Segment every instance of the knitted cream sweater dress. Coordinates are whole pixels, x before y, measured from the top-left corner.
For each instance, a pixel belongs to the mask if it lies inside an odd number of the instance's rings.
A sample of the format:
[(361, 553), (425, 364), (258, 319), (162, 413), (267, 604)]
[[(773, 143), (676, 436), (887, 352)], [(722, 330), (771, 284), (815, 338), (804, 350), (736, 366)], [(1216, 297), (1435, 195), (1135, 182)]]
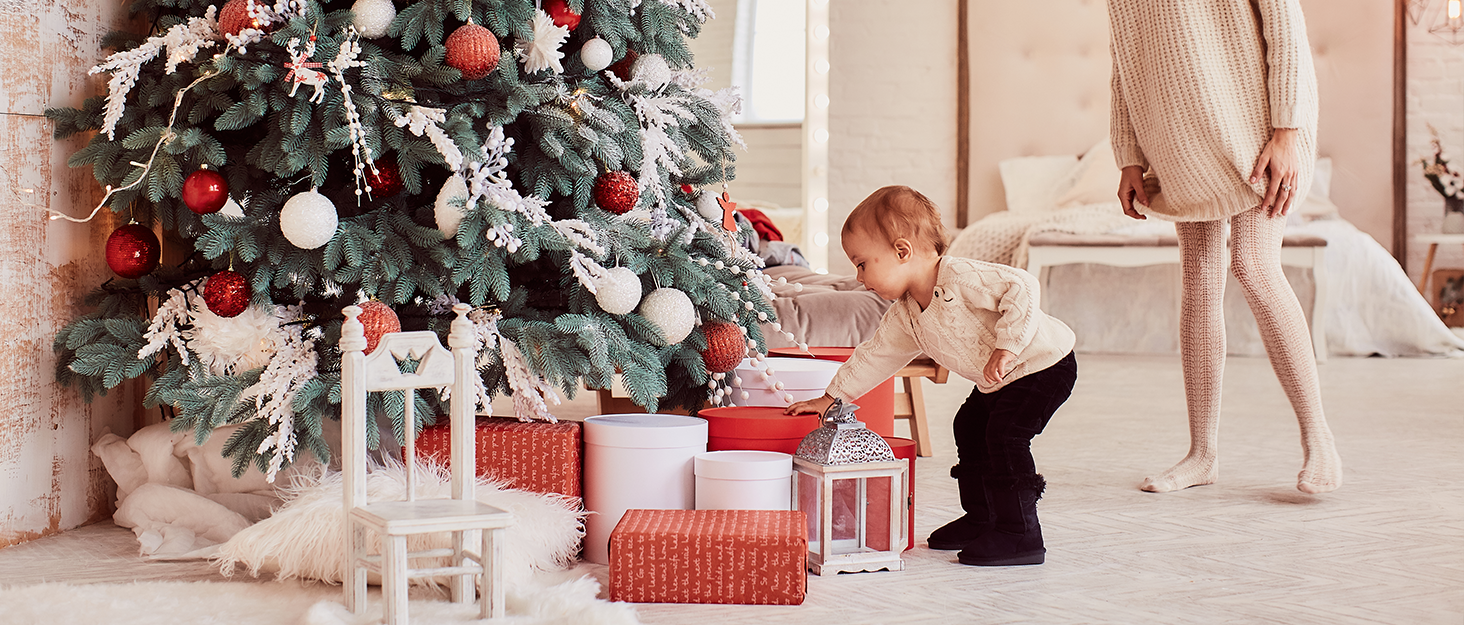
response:
[[(1226, 218), (1259, 206), (1266, 190), (1267, 178), (1253, 185), (1247, 181), (1274, 128), (1298, 128), (1300, 154), (1296, 187), (1301, 195), (1310, 185), (1315, 161), (1318, 100), (1315, 71), (1298, 0), (1109, 0), (1113, 65), (1111, 139), (1118, 167), (1145, 166), (1151, 206), (1134, 205), (1140, 212), (1173, 221), (1207, 221)], [(1156, 179), (1159, 193), (1151, 191)]]

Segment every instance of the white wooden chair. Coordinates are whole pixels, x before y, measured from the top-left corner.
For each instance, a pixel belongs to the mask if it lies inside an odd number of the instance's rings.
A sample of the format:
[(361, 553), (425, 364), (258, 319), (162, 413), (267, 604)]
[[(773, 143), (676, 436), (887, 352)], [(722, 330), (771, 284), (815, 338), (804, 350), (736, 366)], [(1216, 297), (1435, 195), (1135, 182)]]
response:
[[(458, 304), (449, 337), (450, 352), (442, 346), (434, 331), (386, 333), (370, 356), (363, 354), (367, 344), (358, 306), (346, 307), (341, 339), (344, 505), (349, 545), (344, 590), (346, 607), (356, 614), (365, 612), (368, 571), (380, 574), (387, 625), (406, 625), (409, 578), (451, 576), (451, 601), (468, 604), (474, 598), (473, 577), (478, 576), (482, 618), (498, 618), (504, 615), (501, 530), (514, 522), (511, 513), (478, 502), (475, 497), (476, 480), (473, 399), (469, 376), (476, 375), (477, 341), (464, 304)], [(415, 433), (406, 438), (404, 456), (407, 480), (406, 501), (367, 501), (367, 427), (375, 427), (365, 407), (368, 391), (402, 391), (405, 395), (406, 423), (412, 424), (415, 389), (450, 387), (451, 463), (452, 499), (415, 499)], [(407, 552), (407, 536), (434, 532), (452, 532), (452, 548)], [(413, 569), (409, 565), (410, 558), (451, 558), (450, 566)], [(402, 373), (396, 360), (409, 357), (420, 360), (414, 373)], [(375, 532), (381, 539), (381, 554), (368, 554), (368, 532)], [(481, 548), (476, 554), (466, 549), (476, 541)]]

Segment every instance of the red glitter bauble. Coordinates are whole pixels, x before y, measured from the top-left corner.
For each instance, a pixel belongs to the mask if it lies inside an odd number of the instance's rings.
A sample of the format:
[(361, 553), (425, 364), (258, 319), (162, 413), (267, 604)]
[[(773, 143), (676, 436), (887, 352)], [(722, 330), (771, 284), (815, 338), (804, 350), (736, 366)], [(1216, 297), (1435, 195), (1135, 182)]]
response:
[(248, 308), (252, 293), (247, 280), (240, 274), (231, 270), (225, 270), (208, 277), (203, 292), (203, 296), (208, 310), (221, 317), (235, 317)]
[(596, 204), (605, 210), (617, 214), (623, 214), (633, 209), (638, 202), (640, 191), (633, 177), (624, 171), (612, 171), (601, 174), (594, 183), (593, 193)]
[(374, 161), (375, 172), (368, 167), (366, 173), (366, 181), (370, 188), (370, 192), (374, 198), (388, 198), (396, 195), (402, 191), (404, 187), (399, 167), (394, 157), (387, 155)]
[(741, 363), (747, 351), (746, 343), (740, 326), (734, 323), (722, 321), (704, 323), (701, 327), (708, 346), (702, 353), (707, 370), (712, 373), (725, 373), (733, 370)]
[(579, 25), (581, 19), (581, 15), (573, 12), (570, 8), (565, 0), (546, 0), (543, 3), (543, 8), (557, 26), (564, 27), (572, 31)]
[(367, 346), (364, 353), (369, 354), (375, 349), (383, 335), (401, 331), (400, 321), (395, 312), (385, 304), (376, 300), (372, 300), (357, 305), (362, 309), (362, 313), (358, 316), (358, 320), (363, 324)]
[(639, 55), (635, 50), (627, 48), (625, 56), (607, 68), (618, 78), (622, 81), (629, 81), (631, 76), (631, 70), (634, 62), (638, 59)]
[[(219, 12), (218, 17), (219, 31), (226, 35), (236, 35), (241, 31), (247, 28), (266, 30), (259, 22), (249, 16), (247, 9), (248, 0), (229, 0)], [(256, 7), (264, 5), (264, 0), (255, 0)]]
[(106, 262), (115, 273), (124, 278), (135, 279), (151, 272), (158, 267), (160, 259), (160, 243), (156, 235), (149, 229), (139, 224), (133, 223), (120, 227), (111, 234), (106, 243)]
[(468, 23), (461, 26), (452, 33), (445, 42), (446, 52), (446, 64), (459, 70), (465, 80), (478, 80), (488, 75), (497, 67), (500, 56), (500, 47), (496, 36), (488, 29), (472, 23)]
[(188, 176), (182, 187), (182, 200), (189, 209), (200, 215), (213, 213), (219, 211), (229, 199), (227, 182), (219, 172), (208, 169), (199, 169)]

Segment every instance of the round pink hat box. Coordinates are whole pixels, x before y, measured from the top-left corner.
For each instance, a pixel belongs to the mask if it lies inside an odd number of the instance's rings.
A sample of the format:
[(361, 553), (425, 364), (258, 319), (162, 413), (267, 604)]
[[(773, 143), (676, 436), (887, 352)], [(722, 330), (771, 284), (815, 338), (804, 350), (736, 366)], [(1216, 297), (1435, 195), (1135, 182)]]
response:
[(608, 564), (608, 538), (627, 509), (694, 509), (694, 456), (706, 451), (708, 425), (704, 419), (689, 416), (639, 413), (592, 416), (584, 419), (584, 501), (586, 509), (594, 513), (587, 517), (584, 556), (590, 562)]

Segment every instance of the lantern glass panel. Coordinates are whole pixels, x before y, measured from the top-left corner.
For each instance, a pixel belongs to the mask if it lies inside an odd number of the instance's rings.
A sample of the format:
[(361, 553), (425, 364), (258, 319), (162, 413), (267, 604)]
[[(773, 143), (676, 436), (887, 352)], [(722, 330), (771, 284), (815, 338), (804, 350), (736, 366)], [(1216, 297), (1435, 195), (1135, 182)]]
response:
[(809, 551), (818, 552), (819, 547), (821, 526), (819, 505), (822, 483), (818, 476), (800, 471), (795, 471), (794, 475), (797, 480), (798, 509), (804, 512), (808, 531)]
[(891, 538), (891, 523), (899, 521), (891, 519), (891, 477), (872, 477), (860, 480), (865, 493), (864, 502), (864, 514), (868, 520), (865, 527), (863, 547), (878, 551), (892, 551)]

